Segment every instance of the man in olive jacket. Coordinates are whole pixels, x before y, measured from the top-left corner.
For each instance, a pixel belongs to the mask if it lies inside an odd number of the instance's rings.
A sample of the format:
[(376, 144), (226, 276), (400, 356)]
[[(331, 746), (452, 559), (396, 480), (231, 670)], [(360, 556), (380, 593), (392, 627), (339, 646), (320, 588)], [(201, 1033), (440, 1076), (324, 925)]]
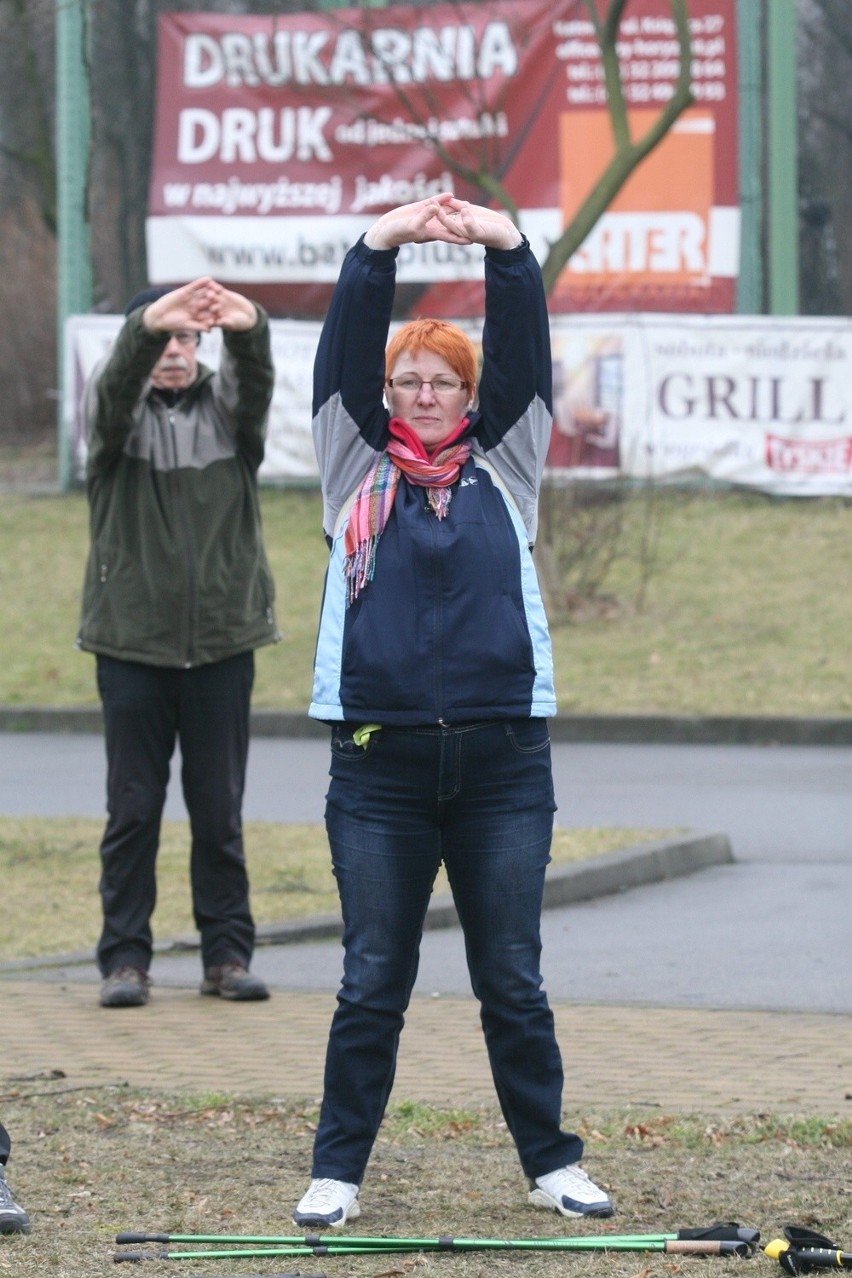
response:
[[(103, 927), (97, 950), (103, 1007), (140, 1006), (148, 1001), (160, 823), (176, 738), (180, 738), (183, 792), (191, 824), (191, 888), (204, 972), (200, 993), (240, 1000), (268, 998), (266, 985), (249, 970), (255, 939), (242, 837), (242, 812), (255, 648), (279, 639), (274, 613), (274, 586), (263, 543), (257, 484), (274, 381), (268, 320), (262, 308), (207, 277), (170, 291), (151, 289), (133, 298), (116, 341), (83, 390), (91, 545), (85, 574), (78, 648), (95, 653), (106, 740), (108, 820), (101, 846)], [(216, 372), (197, 361), (199, 335), (218, 325), (224, 344)]]

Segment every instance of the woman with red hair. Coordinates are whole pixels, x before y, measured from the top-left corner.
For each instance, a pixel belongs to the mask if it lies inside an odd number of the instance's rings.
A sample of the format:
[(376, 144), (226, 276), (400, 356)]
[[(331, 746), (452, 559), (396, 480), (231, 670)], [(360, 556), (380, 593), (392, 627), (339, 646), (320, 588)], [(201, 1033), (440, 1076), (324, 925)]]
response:
[[(323, 1103), (314, 1145), (313, 1180), (292, 1217), (301, 1228), (339, 1228), (359, 1214), (360, 1185), (393, 1083), (399, 1037), (417, 972), (421, 934), (436, 873), (443, 862), (457, 907), (497, 1095), (529, 1184), (529, 1202), (572, 1216), (609, 1216), (612, 1203), (579, 1166), (583, 1141), (560, 1127), (563, 1070), (540, 970), (540, 915), (555, 810), (547, 717), (555, 713), (550, 640), (531, 555), (542, 469), (550, 435), (552, 386), (548, 319), (540, 271), (526, 239), (504, 215), (445, 194), (386, 212), (347, 254), (322, 333), (315, 365), (313, 430), (323, 487), (324, 525), (331, 551), (320, 619), (311, 715), (331, 724), (331, 766), (325, 819), (344, 922), (344, 974), (327, 1046)], [(389, 336), (398, 246), (432, 240), (484, 248), (486, 296), (481, 377), (472, 341), (453, 324), (417, 318)]]

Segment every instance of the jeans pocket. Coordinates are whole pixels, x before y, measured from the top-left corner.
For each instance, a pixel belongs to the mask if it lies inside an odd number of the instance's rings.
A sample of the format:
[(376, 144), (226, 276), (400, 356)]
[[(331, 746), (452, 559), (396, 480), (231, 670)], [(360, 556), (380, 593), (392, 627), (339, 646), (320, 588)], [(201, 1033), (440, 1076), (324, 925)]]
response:
[(546, 718), (515, 719), (506, 722), (505, 727), (507, 738), (514, 749), (518, 752), (524, 754), (532, 754), (548, 749), (550, 744), (549, 730)]
[(369, 733), (365, 734), (361, 740), (355, 740), (360, 728), (353, 728), (346, 724), (332, 727), (331, 742), (331, 751), (333, 760), (338, 760), (343, 763), (356, 763), (362, 761), (371, 753), (375, 743), (373, 734)]

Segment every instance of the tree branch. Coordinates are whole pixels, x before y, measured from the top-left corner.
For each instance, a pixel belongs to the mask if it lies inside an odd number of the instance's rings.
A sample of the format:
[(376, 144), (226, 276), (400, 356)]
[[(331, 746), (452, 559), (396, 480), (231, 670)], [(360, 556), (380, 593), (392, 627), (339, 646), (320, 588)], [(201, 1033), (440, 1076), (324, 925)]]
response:
[(585, 0), (586, 7), (592, 17), (601, 52), (608, 107), (616, 151), (628, 146), (630, 142), (629, 121), (623, 91), (620, 66), (616, 48), (619, 23), (627, 0), (611, 0), (604, 23), (600, 23), (595, 0)]
[[(618, 25), (626, 0), (612, 0), (603, 24), (595, 10), (595, 0), (586, 0), (598, 37), (607, 83), (607, 94), (616, 152), (561, 236), (552, 244), (542, 269), (546, 292), (551, 292), (566, 263), (583, 242), (637, 167), (668, 133), (677, 119), (692, 102), (691, 77), (692, 54), (686, 0), (669, 0), (678, 36), (680, 63), (678, 77), (673, 95), (663, 110), (641, 138), (634, 142), (630, 138), (627, 116), (623, 97), (616, 45)], [(611, 87), (610, 80), (614, 78), (618, 82)]]

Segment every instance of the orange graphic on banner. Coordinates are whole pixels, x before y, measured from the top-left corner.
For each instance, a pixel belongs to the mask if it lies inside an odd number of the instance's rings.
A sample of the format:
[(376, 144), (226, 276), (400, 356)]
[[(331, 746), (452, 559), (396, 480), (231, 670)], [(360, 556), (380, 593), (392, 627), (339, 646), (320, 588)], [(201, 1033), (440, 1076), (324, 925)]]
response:
[[(575, 296), (585, 291), (616, 293), (620, 285), (629, 287), (634, 298), (637, 286), (658, 289), (706, 287), (710, 281), (710, 220), (714, 189), (714, 116), (700, 109), (685, 112), (654, 150), (642, 161), (566, 267), (556, 288), (556, 297), (568, 291)], [(606, 110), (562, 112), (559, 122), (560, 201), (565, 225), (569, 223), (609, 162), (614, 151), (610, 121)], [(632, 138), (642, 136), (659, 112), (637, 108), (628, 114)]]

